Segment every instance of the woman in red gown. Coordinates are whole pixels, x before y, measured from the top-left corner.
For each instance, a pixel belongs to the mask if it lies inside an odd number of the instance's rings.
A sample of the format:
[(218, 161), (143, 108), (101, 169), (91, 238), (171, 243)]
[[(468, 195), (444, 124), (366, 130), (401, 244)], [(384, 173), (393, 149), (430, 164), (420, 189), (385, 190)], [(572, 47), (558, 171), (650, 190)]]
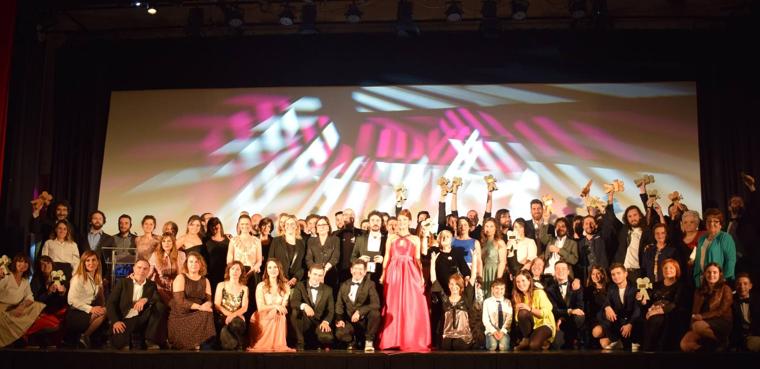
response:
[(398, 234), (388, 236), (381, 280), (384, 286), (386, 304), (383, 310), (384, 326), (380, 339), (379, 349), (386, 349), (397, 348), (403, 351), (429, 351), (431, 343), (431, 336), (428, 307), (424, 292), (424, 282), (420, 260), (420, 241), (418, 237), (409, 234), (409, 221), (411, 217), (409, 210), (405, 209), (400, 212), (398, 217), (399, 227)]

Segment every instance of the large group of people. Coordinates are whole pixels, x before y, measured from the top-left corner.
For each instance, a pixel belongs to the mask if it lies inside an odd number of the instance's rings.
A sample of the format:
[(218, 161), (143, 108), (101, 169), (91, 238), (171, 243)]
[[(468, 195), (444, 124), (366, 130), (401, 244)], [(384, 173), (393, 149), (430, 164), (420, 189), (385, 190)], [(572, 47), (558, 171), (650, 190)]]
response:
[[(760, 301), (751, 290), (760, 217), (753, 177), (745, 177), (749, 197), (732, 199), (727, 219), (719, 209), (706, 209), (704, 217), (675, 200), (664, 213), (656, 198), (649, 198), (645, 182), (638, 185), (643, 207), (628, 205), (620, 220), (615, 213), (615, 189), (609, 189), (607, 206), (589, 205), (586, 214), (555, 215), (541, 199), (529, 202), (531, 219), (513, 219), (506, 208), (491, 216), (493, 188), (489, 188), (483, 221), (474, 209), (460, 217), (457, 208), (457, 185), (440, 193), (437, 231), (428, 211), (419, 211), (412, 229), (413, 216), (399, 197), (394, 214), (372, 211), (357, 224), (351, 208), (336, 213), (334, 219), (313, 213), (302, 219), (286, 212), (274, 218), (241, 212), (233, 234), (226, 234), (220, 219), (209, 213), (190, 216), (183, 234), (174, 221), (167, 221), (157, 235), (158, 220), (149, 214), (141, 218), (142, 236), (131, 233), (132, 218), (124, 213), (118, 219), (118, 235), (105, 234), (106, 213), (95, 211), (90, 214), (89, 227), (80, 232), (68, 218), (71, 208), (61, 201), (46, 214), (35, 206), (29, 228), (41, 242), (37, 252), (17, 254), (8, 264), (8, 274), (0, 273), (0, 347), (48, 347), (132, 349), (227, 350), (274, 352), (319, 349), (430, 351), (434, 350), (532, 351), (578, 349), (663, 351), (760, 350)], [(129, 259), (130, 269), (121, 276), (114, 269)]]

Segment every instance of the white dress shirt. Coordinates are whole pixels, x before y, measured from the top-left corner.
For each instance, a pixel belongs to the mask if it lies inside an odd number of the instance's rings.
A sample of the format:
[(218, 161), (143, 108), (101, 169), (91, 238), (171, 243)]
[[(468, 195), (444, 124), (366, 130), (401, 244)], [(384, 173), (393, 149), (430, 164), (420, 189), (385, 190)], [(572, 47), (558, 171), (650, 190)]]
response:
[(68, 296), (68, 303), (74, 308), (85, 312), (89, 314), (92, 308), (92, 305), (96, 298), (102, 286), (95, 283), (95, 281), (91, 278), (83, 279), (81, 275), (74, 275), (71, 280)]
[[(147, 278), (142, 284), (138, 284), (138, 282), (133, 280), (133, 291), (132, 300), (133, 304), (142, 298), (143, 292), (143, 288), (147, 282)], [(124, 319), (128, 319), (139, 315), (139, 313), (133, 306), (129, 311)]]

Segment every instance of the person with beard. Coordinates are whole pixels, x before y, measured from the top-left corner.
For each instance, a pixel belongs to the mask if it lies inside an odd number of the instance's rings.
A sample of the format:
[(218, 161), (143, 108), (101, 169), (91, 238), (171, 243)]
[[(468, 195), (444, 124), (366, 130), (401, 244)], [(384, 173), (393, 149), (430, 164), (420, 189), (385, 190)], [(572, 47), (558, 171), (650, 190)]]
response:
[[(470, 222), (469, 231), (469, 235), (472, 239), (479, 240), (481, 237), (482, 227), (477, 211), (472, 209), (467, 212), (466, 219)], [(483, 219), (487, 219), (492, 217), (492, 212), (491, 214), (493, 204), (492, 195), (493, 191), (488, 191), (486, 205)], [(452, 200), (451, 204), (452, 208), (452, 213), (458, 217), (457, 202), (457, 194), (458, 186), (452, 193)]]
[(412, 229), (410, 229), (410, 233), (414, 234), (418, 234), (418, 229), (421, 227), (423, 222), (430, 218), (430, 215), (428, 211), (424, 210), (417, 212), (417, 227)]
[(578, 244), (579, 248), (579, 262), (581, 266), (582, 275), (578, 277), (582, 280), (587, 280), (590, 274), (592, 266), (596, 265), (602, 268), (607, 269), (609, 265), (605, 242), (603, 238), (598, 232), (597, 221), (593, 216), (587, 215), (583, 220), (582, 224), (583, 228), (583, 236)]
[(567, 264), (572, 269), (578, 263), (578, 246), (576, 242), (568, 236), (569, 224), (566, 218), (558, 218), (555, 222), (554, 226), (555, 230), (555, 235), (549, 243), (544, 253), (544, 258), (546, 261), (546, 274), (554, 274), (555, 264), (561, 261)]
[(342, 213), (342, 217), (343, 225), (342, 229), (337, 230), (334, 235), (340, 239), (340, 259), (338, 271), (340, 283), (351, 278), (350, 268), (351, 266), (352, 254), (354, 249), (356, 238), (362, 234), (360, 229), (355, 228), (354, 223), (355, 221), (353, 209), (347, 208)]
[(125, 262), (129, 260), (134, 260), (133, 254), (135, 250), (136, 244), (135, 242), (136, 234), (131, 232), (132, 220), (130, 216), (126, 214), (122, 214), (118, 219), (118, 233), (113, 236), (115, 247), (121, 250), (115, 252), (115, 262)]
[(508, 233), (512, 228), (512, 221), (509, 209), (499, 209), (496, 213), (495, 218), (499, 225), (499, 228), (501, 232), (501, 237), (504, 242), (508, 242)]
[(101, 210), (95, 210), (89, 215), (90, 223), (90, 227), (88, 232), (82, 232), (87, 236), (79, 244), (80, 254), (87, 250), (94, 251), (103, 265), (102, 271), (104, 276), (109, 275), (111, 267), (111, 254), (110, 250), (104, 253), (103, 248), (115, 248), (115, 240), (112, 236), (107, 234), (103, 231), (103, 227), (106, 222), (106, 216)]
[(344, 218), (343, 211), (339, 211), (334, 214), (335, 220), (335, 231), (336, 233), (343, 228), (344, 224)]
[(546, 247), (555, 233), (554, 225), (547, 223), (544, 212), (544, 205), (542, 201), (538, 199), (534, 199), (530, 201), (531, 220), (525, 222), (525, 237), (533, 239), (535, 242), (537, 247), (537, 251), (539, 255), (543, 254)]
[(729, 218), (727, 223), (726, 232), (732, 236), (734, 240), (736, 248), (736, 268), (738, 272), (745, 272), (754, 271), (755, 276), (760, 275), (758, 261), (758, 255), (753, 255), (753, 249), (760, 241), (760, 210), (757, 205), (760, 204), (759, 194), (755, 189), (755, 179), (751, 176), (742, 173), (743, 181), (749, 192), (749, 195), (745, 202), (741, 196), (737, 195), (732, 196), (729, 202), (728, 211)]
[(57, 223), (62, 220), (66, 221), (69, 226), (72, 238), (77, 240), (75, 232), (78, 228), (69, 218), (71, 211), (71, 205), (65, 200), (61, 200), (55, 204), (53, 208), (48, 210), (48, 214), (41, 214), (42, 208), (33, 204), (32, 217), (29, 221), (29, 230), (34, 236), (34, 242), (38, 243), (35, 255), (35, 260), (40, 256), (45, 241), (49, 239), (51, 234), (53, 234)]
[(616, 251), (613, 260), (616, 263), (622, 263), (625, 267), (627, 271), (628, 277), (631, 281), (635, 281), (641, 274), (641, 268), (640, 261), (642, 257), (645, 245), (654, 243), (654, 237), (651, 229), (647, 226), (645, 217), (639, 207), (632, 205), (627, 208), (624, 213), (622, 222), (615, 216), (613, 204), (614, 196), (614, 191), (611, 191), (605, 213), (605, 222), (613, 227), (616, 237), (612, 238), (616, 243)]
[(357, 237), (354, 247), (351, 254), (351, 263), (358, 259), (363, 260), (366, 264), (366, 273), (369, 273), (369, 277), (375, 284), (378, 289), (378, 296), (383, 296), (379, 279), (383, 272), (382, 267), (384, 259), (387, 235), (382, 234), (382, 216), (380, 212), (376, 211), (372, 211), (368, 216), (369, 222), (369, 231)]

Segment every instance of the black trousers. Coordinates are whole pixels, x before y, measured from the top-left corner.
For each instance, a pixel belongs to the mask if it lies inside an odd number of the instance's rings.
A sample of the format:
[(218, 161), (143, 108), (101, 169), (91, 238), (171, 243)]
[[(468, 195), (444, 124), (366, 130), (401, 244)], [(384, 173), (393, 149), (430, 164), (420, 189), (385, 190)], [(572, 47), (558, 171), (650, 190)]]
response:
[(142, 333), (144, 338), (154, 343), (158, 343), (157, 335), (161, 321), (165, 319), (167, 311), (163, 303), (159, 303), (151, 305), (146, 305), (142, 312), (136, 316), (131, 318), (122, 320), (126, 326), (125, 332), (112, 334), (111, 339), (111, 344), (113, 348), (120, 349), (130, 345), (131, 339), (133, 333)]
[(468, 343), (461, 339), (457, 338), (443, 338), (441, 345), (441, 350), (448, 351), (461, 351), (470, 350), (472, 346), (472, 342)]
[[(619, 318), (614, 322), (610, 322), (605, 315), (598, 323), (603, 327), (604, 331), (606, 337), (612, 341), (618, 341), (622, 340), (625, 346), (628, 347), (631, 343), (638, 342), (638, 328), (636, 322), (623, 321)], [(620, 331), (623, 325), (627, 324), (632, 323), (632, 328), (630, 336), (627, 338), (623, 338)]]
[(571, 348), (574, 341), (582, 338), (581, 332), (584, 326), (585, 320), (585, 316), (571, 315), (568, 317), (564, 317), (561, 325), (560, 326), (560, 330), (563, 332), (564, 340), (563, 348)]
[(322, 332), (319, 327), (321, 320), (310, 318), (305, 315), (301, 310), (292, 312), (290, 319), (291, 324), (295, 332), (298, 346), (311, 346), (318, 342), (321, 345), (329, 345), (333, 343), (333, 332)]
[(526, 310), (520, 310), (518, 313), (518, 325), (523, 338), (529, 340), (529, 348), (534, 351), (541, 350), (548, 339), (552, 337), (552, 331), (550, 327), (546, 326), (534, 327), (533, 314)]
[(344, 321), (345, 323), (345, 327), (339, 328), (336, 329), (336, 338), (340, 341), (347, 343), (352, 343), (359, 342), (363, 338), (367, 341), (374, 341), (376, 335), (380, 325), (381, 319), (380, 311), (372, 310), (369, 314), (355, 323), (351, 323), (350, 319)]
[[(64, 344), (71, 346), (75, 346), (78, 344), (80, 336), (86, 331), (90, 324), (91, 314), (69, 306), (64, 321), (65, 332), (63, 340)], [(97, 341), (103, 337), (107, 324), (101, 324), (100, 328), (93, 332), (92, 337)]]
[(245, 321), (239, 317), (235, 317), (229, 324), (224, 324), (226, 317), (220, 314), (217, 314), (220, 328), (218, 335), (222, 349), (227, 350), (234, 350), (238, 348), (242, 348), (246, 346), (245, 335), (247, 325)]

